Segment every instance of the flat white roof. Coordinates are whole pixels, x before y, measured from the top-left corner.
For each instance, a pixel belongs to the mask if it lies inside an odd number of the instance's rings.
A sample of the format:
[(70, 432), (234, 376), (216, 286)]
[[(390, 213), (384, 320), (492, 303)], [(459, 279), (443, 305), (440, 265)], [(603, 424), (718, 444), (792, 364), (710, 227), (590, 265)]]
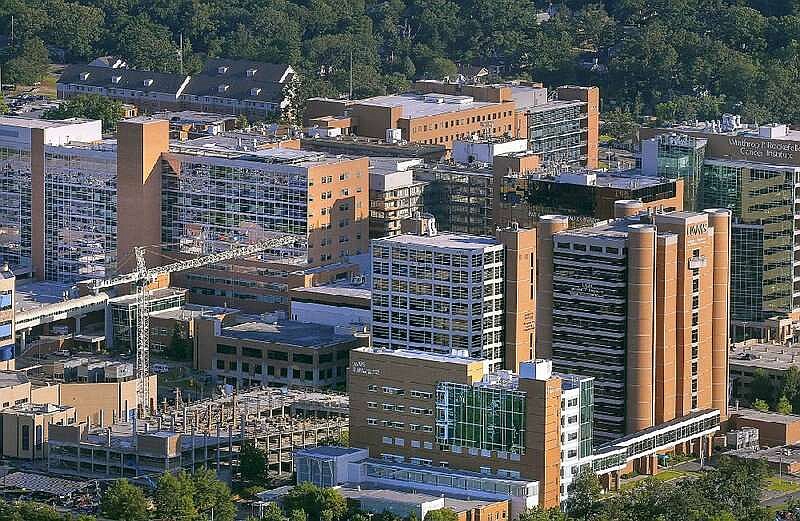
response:
[(444, 233), (440, 233), (432, 236), (428, 235), (404, 234), (396, 236), (377, 239), (373, 242), (378, 245), (403, 245), (453, 249), (480, 250), (501, 245), (498, 241), (492, 237), (463, 234)]
[(74, 118), (63, 120), (49, 120), (11, 116), (0, 116), (0, 125), (27, 128), (43, 129), (61, 127), (88, 122), (89, 120)]
[[(388, 107), (402, 107), (402, 118), (418, 118), (434, 116), (442, 114), (458, 112), (493, 106), (500, 106), (500, 103), (482, 102), (476, 102), (470, 97), (439, 94), (420, 95), (414, 94), (402, 94), (396, 95), (377, 96), (358, 101), (356, 105)], [(425, 101), (434, 97), (441, 98), (444, 102)]]
[(454, 363), (466, 365), (472, 363), (484, 361), (481, 359), (471, 358), (460, 356), (453, 354), (442, 354), (430, 352), (407, 349), (399, 349), (395, 350), (370, 347), (362, 347), (354, 350), (369, 353), (395, 357), (416, 360), (422, 360), (449, 363)]

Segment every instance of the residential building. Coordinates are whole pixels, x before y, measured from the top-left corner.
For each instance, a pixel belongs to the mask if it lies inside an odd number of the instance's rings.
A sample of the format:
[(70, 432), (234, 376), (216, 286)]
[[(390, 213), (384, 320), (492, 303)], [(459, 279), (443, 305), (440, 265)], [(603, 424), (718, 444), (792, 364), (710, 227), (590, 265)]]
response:
[(333, 326), (294, 321), (273, 317), (239, 315), (231, 317), (227, 321), (214, 318), (200, 319), (196, 324), (195, 367), (210, 374), (217, 383), (230, 385), (237, 389), (255, 386), (276, 387), (299, 386), (313, 388), (343, 388), (346, 382), (346, 374), (351, 350), (367, 344), (368, 335), (354, 335), (349, 331), (341, 331)]
[(595, 377), (594, 438), (604, 442), (704, 410), (717, 409), (724, 419), (727, 413), (728, 381), (727, 373), (728, 337), (730, 242), (730, 211), (710, 210), (703, 212), (641, 213), (643, 202), (629, 201), (617, 204), (618, 218), (585, 228), (569, 229), (567, 216), (542, 216), (537, 228), (536, 356), (550, 358), (558, 371)]
[(614, 202), (621, 200), (640, 200), (644, 208), (667, 212), (683, 209), (683, 179), (648, 177), (635, 170), (614, 172), (586, 170), (577, 170), (548, 173), (537, 170), (533, 172), (520, 174), (514, 171), (508, 173), (498, 172), (496, 180), (500, 188), (495, 192), (492, 203), (494, 215), (493, 221), (499, 225), (515, 221), (524, 227), (534, 227), (541, 216), (554, 214), (567, 215), (575, 226), (590, 225), (598, 221), (614, 218)]
[(533, 348), (533, 292), (535, 231), (518, 229), (499, 230), (496, 238), (437, 232), (435, 219), (427, 216), (407, 221), (411, 233), (372, 240), (372, 345), (382, 348), (418, 350), (448, 354), (453, 349), (462, 350), (472, 356), (489, 360), (493, 367), (515, 368), (518, 361), (529, 359)]
[(395, 158), (370, 158), (370, 191), (369, 195), (370, 215), (370, 239), (397, 235), (401, 233), (401, 221), (422, 212), (422, 196), (424, 184), (414, 179), (413, 168), (424, 163), (419, 159)]
[(290, 65), (216, 58), (208, 60), (203, 70), (195, 75), (164, 73), (134, 69), (123, 66), (111, 67), (103, 64), (75, 65), (67, 66), (56, 83), (58, 98), (68, 98), (84, 94), (97, 94), (134, 105), (145, 113), (185, 110), (242, 115), (254, 120), (262, 120), (288, 109), (291, 93), (295, 86), (296, 73)]
[(640, 136), (642, 170), (645, 174), (684, 179), (684, 208), (694, 210), (711, 207), (725, 208), (733, 212), (731, 275), (731, 318), (736, 339), (765, 337), (769, 319), (791, 318), (797, 321), (800, 311), (800, 262), (793, 253), (798, 243), (795, 237), (800, 227), (799, 199), (795, 186), (800, 178), (800, 132), (783, 125), (744, 126), (738, 116), (725, 115), (722, 121), (699, 125), (643, 129)]

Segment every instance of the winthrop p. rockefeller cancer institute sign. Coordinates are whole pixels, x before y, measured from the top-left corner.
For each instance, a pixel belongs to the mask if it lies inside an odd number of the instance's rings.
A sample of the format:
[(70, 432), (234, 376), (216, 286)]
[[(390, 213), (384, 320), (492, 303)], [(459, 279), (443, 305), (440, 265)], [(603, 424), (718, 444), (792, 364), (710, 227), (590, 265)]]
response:
[(791, 161), (794, 159), (794, 155), (800, 153), (800, 142), (795, 142), (784, 140), (755, 139), (739, 137), (729, 137), (728, 142), (730, 146), (735, 148), (738, 154), (746, 158), (752, 158), (759, 160), (766, 158), (772, 158), (780, 160)]
[(777, 166), (783, 166), (800, 167), (800, 139), (796, 141), (785, 139), (771, 139), (752, 137), (707, 134), (703, 136), (708, 140), (705, 156), (706, 159), (713, 159), (756, 162)]

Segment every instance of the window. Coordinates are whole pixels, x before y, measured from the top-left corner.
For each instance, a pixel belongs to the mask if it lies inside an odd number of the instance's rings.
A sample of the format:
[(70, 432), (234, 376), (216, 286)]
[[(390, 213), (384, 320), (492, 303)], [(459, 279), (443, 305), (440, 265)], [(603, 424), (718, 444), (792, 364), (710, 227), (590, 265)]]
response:
[(294, 355), (293, 353), (293, 361), (297, 363), (309, 364), (313, 363), (313, 357), (312, 355), (295, 353)]
[(234, 346), (223, 344), (217, 344), (216, 352), (220, 354), (232, 355), (236, 355), (237, 351), (236, 346)]
[(22, 450), (26, 451), (30, 450), (30, 427), (27, 425), (23, 425), (22, 428), (21, 438)]
[(224, 370), (225, 368), (225, 361), (221, 360), (217, 360), (216, 363), (216, 368), (219, 370)]
[(242, 356), (252, 358), (263, 358), (263, 352), (261, 349), (246, 347), (242, 347)]
[(288, 361), (288, 352), (282, 351), (277, 351), (269, 350), (267, 356), (268, 359), (277, 360)]

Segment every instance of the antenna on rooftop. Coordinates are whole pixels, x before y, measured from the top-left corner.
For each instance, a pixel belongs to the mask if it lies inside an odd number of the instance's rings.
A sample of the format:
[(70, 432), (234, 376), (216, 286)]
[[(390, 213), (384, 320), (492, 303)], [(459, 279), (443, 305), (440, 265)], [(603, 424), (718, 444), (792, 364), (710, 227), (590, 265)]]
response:
[(180, 33), (179, 38), (179, 49), (178, 53), (179, 65), (179, 71), (182, 76), (184, 72), (183, 59), (183, 37), (182, 33)]
[(353, 50), (351, 44), (349, 55), (349, 96), (348, 100), (352, 100), (353, 94)]

